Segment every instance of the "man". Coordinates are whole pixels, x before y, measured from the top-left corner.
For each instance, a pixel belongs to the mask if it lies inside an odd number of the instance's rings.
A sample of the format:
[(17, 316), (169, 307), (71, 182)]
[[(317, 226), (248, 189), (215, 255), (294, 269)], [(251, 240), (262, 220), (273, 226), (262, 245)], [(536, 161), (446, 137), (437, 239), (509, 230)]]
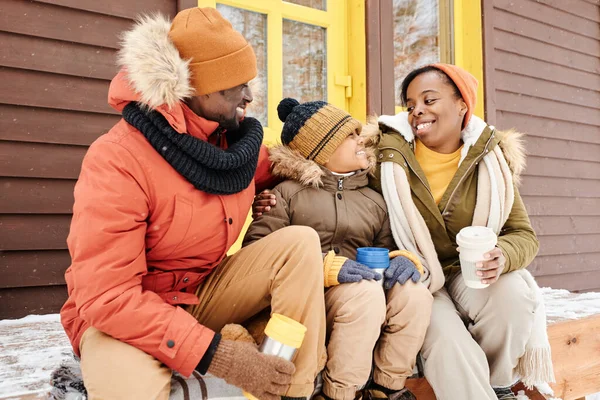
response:
[[(244, 118), (246, 105), (253, 100), (247, 82), (256, 76), (256, 58), (250, 45), (216, 10), (195, 8), (182, 11), (170, 22), (161, 17), (145, 17), (126, 35), (118, 58), (123, 68), (111, 82), (108, 103), (123, 114), (123, 119), (91, 146), (84, 160), (75, 192), (74, 212), (68, 243), (73, 262), (66, 273), (69, 297), (61, 312), (62, 323), (81, 362), (82, 373), (89, 399), (168, 399), (172, 370), (187, 376), (195, 370), (220, 377), (262, 399), (305, 398), (311, 394), (319, 360), (324, 348), (325, 328), (322, 257), (317, 233), (307, 227), (293, 227), (277, 232), (227, 258), (226, 253), (240, 233), (256, 191), (270, 183), (268, 150), (262, 146), (262, 127), (254, 118)], [(307, 326), (307, 334), (294, 364), (279, 358), (261, 354), (254, 345), (220, 339), (219, 331), (225, 324), (242, 322), (269, 306), (274, 311), (294, 319)]]

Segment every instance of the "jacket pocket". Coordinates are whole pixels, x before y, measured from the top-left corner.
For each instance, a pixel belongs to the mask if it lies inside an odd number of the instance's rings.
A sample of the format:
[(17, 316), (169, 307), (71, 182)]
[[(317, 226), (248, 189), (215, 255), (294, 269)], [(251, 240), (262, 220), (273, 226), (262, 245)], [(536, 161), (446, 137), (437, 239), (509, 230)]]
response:
[(191, 202), (187, 199), (180, 195), (175, 195), (175, 201), (174, 214), (165, 234), (153, 247), (147, 254), (147, 259), (159, 259), (163, 260), (167, 259), (175, 252), (186, 236), (191, 224), (193, 210)]

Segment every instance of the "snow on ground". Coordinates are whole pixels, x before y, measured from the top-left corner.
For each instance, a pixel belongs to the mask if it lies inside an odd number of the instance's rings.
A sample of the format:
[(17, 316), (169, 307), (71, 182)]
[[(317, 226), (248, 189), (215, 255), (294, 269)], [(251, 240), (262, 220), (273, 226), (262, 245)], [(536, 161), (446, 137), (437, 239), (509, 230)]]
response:
[[(31, 315), (18, 320), (0, 320), (0, 399), (25, 399), (44, 398), (50, 387), (50, 374), (65, 359), (72, 355), (72, 350), (60, 323), (58, 313), (49, 315)], [(577, 319), (600, 313), (600, 293), (573, 294), (565, 290), (554, 290), (547, 288), (542, 288), (548, 320), (553, 322), (568, 319)], [(537, 388), (542, 392), (552, 396), (550, 386)], [(586, 400), (600, 400), (600, 393), (595, 395), (587, 396)], [(518, 400), (527, 400), (527, 396), (523, 395)]]
[(593, 292), (577, 294), (572, 293), (566, 290), (553, 289), (549, 288), (542, 288), (542, 290), (548, 322), (554, 322), (562, 320), (577, 319), (588, 317), (595, 314), (600, 314), (600, 292)]
[(21, 396), (38, 394), (42, 396), (50, 390), (50, 373), (66, 358), (72, 353), (71, 347), (59, 321), (58, 313), (44, 316), (33, 315), (17, 320), (0, 320), (0, 399), (15, 399)]

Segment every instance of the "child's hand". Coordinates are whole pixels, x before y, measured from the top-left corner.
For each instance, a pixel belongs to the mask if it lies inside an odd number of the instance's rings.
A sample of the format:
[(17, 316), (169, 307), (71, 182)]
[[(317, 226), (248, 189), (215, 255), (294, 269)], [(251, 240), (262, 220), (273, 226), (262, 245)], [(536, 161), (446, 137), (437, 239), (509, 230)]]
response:
[(384, 271), (384, 288), (387, 290), (391, 289), (396, 282), (397, 282), (401, 285), (405, 284), (409, 279), (416, 283), (420, 280), (421, 275), (413, 262), (404, 256), (399, 256), (390, 260), (390, 266)]
[(368, 267), (355, 261), (349, 259), (344, 262), (339, 272), (337, 279), (339, 283), (351, 283), (358, 282), (364, 279), (371, 280), (379, 280), (383, 278), (380, 274)]

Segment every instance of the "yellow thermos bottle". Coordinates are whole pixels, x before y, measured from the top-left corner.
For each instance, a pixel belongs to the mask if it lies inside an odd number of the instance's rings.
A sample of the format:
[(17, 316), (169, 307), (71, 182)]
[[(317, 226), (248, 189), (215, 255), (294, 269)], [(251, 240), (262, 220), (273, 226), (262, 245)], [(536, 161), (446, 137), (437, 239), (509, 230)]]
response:
[[(307, 329), (304, 325), (290, 318), (280, 314), (274, 313), (268, 322), (264, 332), (264, 337), (262, 342), (259, 347), (259, 351), (263, 353), (276, 356), (292, 361), (297, 351), (300, 347), (303, 341)], [(244, 391), (244, 396), (251, 400), (258, 400), (251, 394)]]

